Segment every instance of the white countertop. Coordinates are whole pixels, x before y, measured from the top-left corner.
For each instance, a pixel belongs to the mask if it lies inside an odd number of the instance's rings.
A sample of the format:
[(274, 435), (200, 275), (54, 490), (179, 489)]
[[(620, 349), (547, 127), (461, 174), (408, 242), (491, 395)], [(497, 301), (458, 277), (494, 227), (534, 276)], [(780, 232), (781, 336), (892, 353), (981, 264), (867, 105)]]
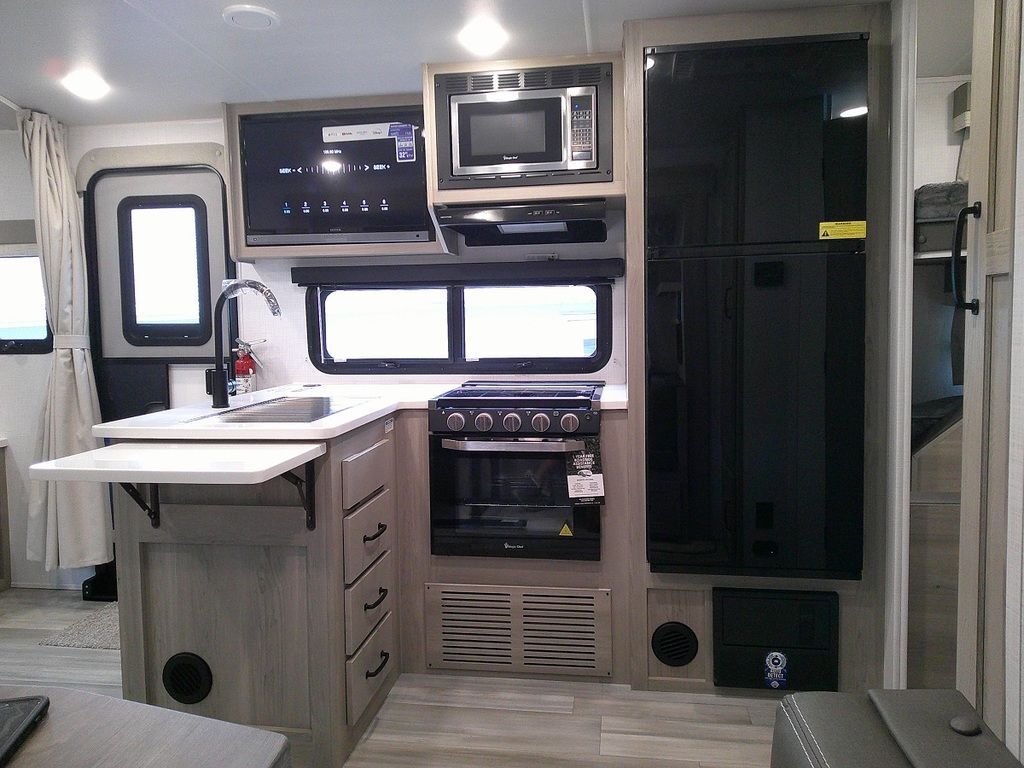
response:
[(72, 456), (36, 464), (29, 467), (32, 480), (208, 484), (259, 484), (327, 453), (323, 442), (221, 443), (187, 443), (163, 441), (156, 443), (119, 443)]
[[(425, 409), (429, 401), (454, 386), (447, 384), (373, 385), (314, 385), (292, 384), (230, 398), (230, 409), (281, 397), (315, 396), (359, 400), (358, 404), (318, 420), (307, 423), (285, 422), (224, 423), (214, 418), (225, 411), (213, 408), (206, 402), (93, 426), (93, 434), (99, 438), (138, 440), (328, 440), (398, 411)], [(626, 385), (606, 385), (601, 396), (600, 410), (622, 410), (626, 408)]]

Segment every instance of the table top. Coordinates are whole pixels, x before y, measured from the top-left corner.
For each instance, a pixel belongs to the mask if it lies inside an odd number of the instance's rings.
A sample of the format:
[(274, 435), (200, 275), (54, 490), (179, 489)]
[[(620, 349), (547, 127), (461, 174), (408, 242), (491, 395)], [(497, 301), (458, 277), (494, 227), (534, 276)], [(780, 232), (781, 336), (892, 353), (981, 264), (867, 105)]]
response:
[(223, 722), (166, 709), (65, 688), (22, 686), (0, 686), (0, 698), (46, 695), (51, 700), (48, 714), (15, 754), (9, 768), (211, 768), (291, 768), (288, 740), (281, 734), (246, 726)]
[(157, 483), (217, 484), (256, 484), (264, 482), (326, 453), (325, 443), (295, 442), (256, 443), (252, 442), (227, 443), (163, 442), (130, 442), (114, 444), (83, 453), (33, 465), (30, 469), (30, 478), (40, 480)]

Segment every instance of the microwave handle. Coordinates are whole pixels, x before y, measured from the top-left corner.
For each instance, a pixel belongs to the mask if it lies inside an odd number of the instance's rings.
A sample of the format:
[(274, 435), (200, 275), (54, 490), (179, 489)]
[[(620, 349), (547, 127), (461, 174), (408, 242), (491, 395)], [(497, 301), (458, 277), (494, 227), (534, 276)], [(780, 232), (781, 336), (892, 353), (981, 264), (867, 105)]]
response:
[(570, 453), (584, 449), (584, 442), (580, 440), (535, 441), (489, 441), (459, 440), (444, 438), (441, 442), (442, 447), (451, 450), (466, 452), (501, 452), (524, 453)]

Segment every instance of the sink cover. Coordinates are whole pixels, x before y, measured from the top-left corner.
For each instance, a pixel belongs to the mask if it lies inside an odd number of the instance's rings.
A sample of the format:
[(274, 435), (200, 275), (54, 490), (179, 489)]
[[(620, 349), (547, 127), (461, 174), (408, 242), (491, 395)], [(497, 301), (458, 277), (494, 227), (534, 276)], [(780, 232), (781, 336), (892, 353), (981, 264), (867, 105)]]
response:
[(217, 414), (205, 415), (201, 419), (215, 418), (222, 423), (310, 423), (355, 406), (365, 401), (345, 398), (313, 397), (281, 397), (260, 403), (230, 409)]

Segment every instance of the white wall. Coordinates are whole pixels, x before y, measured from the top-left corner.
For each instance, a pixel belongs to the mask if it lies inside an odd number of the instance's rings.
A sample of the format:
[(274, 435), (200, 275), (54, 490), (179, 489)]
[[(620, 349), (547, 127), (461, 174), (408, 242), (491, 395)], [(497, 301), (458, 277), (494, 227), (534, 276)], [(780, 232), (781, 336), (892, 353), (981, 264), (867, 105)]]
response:
[(951, 126), (952, 93), (957, 87), (970, 80), (969, 76), (921, 78), (917, 80), (917, 99), (915, 115), (914, 178), (915, 188), (927, 184), (955, 180), (961, 133), (953, 133)]

